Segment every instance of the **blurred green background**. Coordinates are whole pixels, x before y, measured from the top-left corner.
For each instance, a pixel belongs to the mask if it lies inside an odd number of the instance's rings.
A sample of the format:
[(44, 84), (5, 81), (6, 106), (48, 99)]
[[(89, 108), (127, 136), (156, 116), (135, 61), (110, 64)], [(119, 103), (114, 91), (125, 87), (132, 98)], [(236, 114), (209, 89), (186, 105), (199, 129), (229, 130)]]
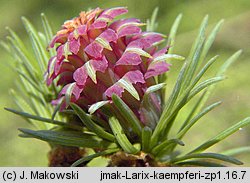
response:
[[(20, 17), (25, 16), (37, 27), (41, 29), (40, 13), (44, 12), (52, 23), (54, 31), (58, 30), (64, 21), (73, 17), (77, 16), (80, 11), (88, 9), (90, 7), (98, 7), (105, 8), (117, 6), (127, 6), (130, 12), (126, 16), (139, 18), (145, 22), (150, 17), (153, 10), (157, 5), (160, 9), (158, 19), (159, 26), (157, 31), (162, 33), (167, 34), (176, 16), (180, 13), (184, 14), (179, 30), (176, 45), (176, 53), (185, 56), (187, 56), (196, 32), (202, 19), (206, 14), (210, 14), (209, 27), (208, 31), (218, 21), (222, 18), (226, 20), (213, 46), (209, 56), (219, 54), (220, 58), (217, 63), (220, 64), (236, 50), (243, 49), (243, 54), (237, 62), (231, 67), (227, 73), (228, 79), (220, 84), (208, 103), (221, 99), (223, 103), (220, 107), (208, 115), (190, 131), (184, 141), (186, 143), (185, 150), (193, 148), (222, 130), (247, 116), (250, 116), (250, 84), (249, 79), (250, 59), (250, 0), (244, 0), (231, 1), (227, 0), (131, 0), (70, 0), (1, 0), (0, 13), (0, 39), (4, 40), (7, 33), (4, 27), (8, 26), (17, 32), (25, 41), (28, 37), (21, 22)], [(0, 166), (47, 166), (47, 153), (50, 147), (42, 141), (27, 139), (22, 139), (18, 137), (18, 128), (30, 127), (26, 122), (19, 117), (4, 111), (3, 107), (14, 107), (12, 100), (8, 93), (9, 89), (15, 87), (14, 85), (17, 75), (9, 66), (13, 60), (1, 47), (0, 52), (0, 71), (1, 75), (0, 84), (1, 91), (0, 98)], [(219, 144), (209, 150), (219, 152), (230, 148), (244, 146), (250, 146), (250, 127), (246, 127)], [(178, 72), (180, 68), (181, 62), (174, 62), (169, 75), (168, 90), (172, 87)], [(246, 153), (237, 158), (245, 162), (245, 166), (250, 166), (250, 155)]]

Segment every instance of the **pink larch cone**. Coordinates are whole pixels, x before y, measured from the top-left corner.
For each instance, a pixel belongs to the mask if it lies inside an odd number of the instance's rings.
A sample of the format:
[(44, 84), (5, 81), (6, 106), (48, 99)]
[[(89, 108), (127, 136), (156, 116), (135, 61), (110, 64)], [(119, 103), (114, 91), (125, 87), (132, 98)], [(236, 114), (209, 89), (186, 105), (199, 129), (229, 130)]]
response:
[[(103, 10), (99, 8), (86, 12), (81, 12), (79, 16), (64, 23), (62, 30), (58, 31), (50, 45), (51, 48), (56, 47), (57, 54), (50, 59), (47, 72), (47, 84), (49, 85), (57, 78), (57, 85), (63, 86), (58, 98), (51, 102), (55, 105), (61, 103), (61, 110), (67, 108), (70, 102), (76, 103), (88, 112), (89, 107), (94, 104), (101, 101), (109, 101), (111, 104), (111, 96), (115, 94), (122, 98), (125, 103), (131, 108), (138, 118), (144, 125), (152, 122), (152, 118), (148, 117), (148, 111), (142, 105), (142, 99), (148, 87), (156, 84), (154, 76), (160, 75), (169, 70), (170, 64), (165, 62), (166, 58), (167, 46), (159, 51), (158, 44), (165, 40), (162, 34), (151, 32), (143, 32), (140, 27), (145, 25), (135, 18), (121, 19), (114, 21), (112, 20), (119, 15), (127, 13), (127, 9), (122, 7)], [(155, 114), (160, 114), (161, 108), (160, 96), (152, 93), (150, 96)], [(68, 102), (66, 96), (71, 96)]]

